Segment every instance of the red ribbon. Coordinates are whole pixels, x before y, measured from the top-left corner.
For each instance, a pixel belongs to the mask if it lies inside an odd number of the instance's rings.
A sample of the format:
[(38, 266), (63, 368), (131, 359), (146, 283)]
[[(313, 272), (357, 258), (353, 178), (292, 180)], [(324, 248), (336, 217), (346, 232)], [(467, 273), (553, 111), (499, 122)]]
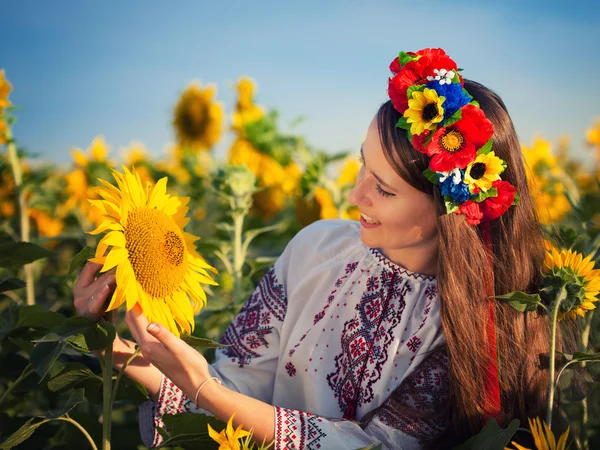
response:
[(485, 375), (484, 404), (486, 421), (493, 417), (500, 423), (501, 402), (500, 398), (499, 373), (497, 354), (495, 316), (494, 282), (493, 261), (492, 236), (489, 221), (481, 222), (483, 238), (487, 251), (490, 270), (487, 287), (488, 318), (487, 323), (486, 330), (488, 341), (488, 348), (489, 360)]

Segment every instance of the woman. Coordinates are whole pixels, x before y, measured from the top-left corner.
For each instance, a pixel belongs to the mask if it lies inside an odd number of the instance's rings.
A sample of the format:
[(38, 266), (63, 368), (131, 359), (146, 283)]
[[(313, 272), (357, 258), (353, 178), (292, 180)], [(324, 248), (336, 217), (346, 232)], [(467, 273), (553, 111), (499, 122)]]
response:
[[(391, 100), (383, 104), (370, 125), (360, 152), (364, 162), (349, 200), (361, 210), (360, 223), (338, 220), (317, 222), (301, 231), (290, 243), (226, 331), (223, 341), (231, 346), (218, 350), (215, 364), (209, 365), (197, 352), (157, 324), (148, 324), (143, 315), (128, 311), (126, 321), (143, 354), (128, 366), (125, 373), (145, 386), (153, 399), (140, 408), (140, 426), (145, 444), (156, 447), (162, 438), (155, 432), (163, 414), (187, 411), (206, 412), (226, 421), (235, 412), (235, 423), (254, 429), (257, 440), (275, 440), (275, 448), (357, 448), (381, 441), (386, 448), (445, 448), (464, 441), (493, 416), (504, 422), (516, 417), (521, 419), (542, 414), (547, 384), (546, 371), (540, 369), (540, 357), (548, 351), (547, 322), (537, 313), (520, 313), (497, 301), (489, 313), (491, 283), (497, 295), (517, 290), (528, 291), (537, 283), (543, 257), (543, 242), (526, 181), (523, 159), (512, 122), (501, 99), (483, 86), (461, 78), (453, 61), (440, 49), (426, 49), (416, 53), (402, 53), (390, 66), (394, 74), (389, 86)], [(480, 204), (469, 200), (478, 192), (474, 153), (492, 135), (495, 155), (507, 163), (501, 178), (509, 190), (495, 193), (510, 204), (501, 204), (494, 198)], [(88, 262), (73, 291), (78, 314), (100, 317), (115, 282), (111, 275), (93, 279), (99, 267)], [(134, 343), (118, 338), (114, 346), (116, 369), (133, 353)], [(487, 137), (474, 149), (462, 145), (474, 133)], [(450, 105), (465, 115), (452, 129)], [(441, 150), (432, 151), (430, 146), (443, 126)], [(433, 183), (422, 173), (435, 165), (437, 183)], [(469, 129), (465, 124), (469, 113), (479, 117)], [(461, 90), (454, 105), (449, 86)], [(521, 203), (512, 208), (515, 187)], [(468, 192), (465, 179), (449, 182), (472, 174)], [(491, 238), (491, 254), (486, 248), (486, 232)], [(421, 94), (411, 94), (410, 86), (419, 86)], [(497, 350), (501, 371), (494, 365)], [(451, 171), (447, 161), (459, 161)]]

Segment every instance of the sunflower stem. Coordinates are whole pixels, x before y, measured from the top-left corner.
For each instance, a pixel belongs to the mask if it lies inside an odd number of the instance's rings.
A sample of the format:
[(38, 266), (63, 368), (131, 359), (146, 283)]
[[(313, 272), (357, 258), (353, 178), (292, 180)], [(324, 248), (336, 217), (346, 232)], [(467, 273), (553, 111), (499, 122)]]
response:
[(113, 353), (113, 347), (112, 343), (106, 348), (104, 355), (103, 380), (103, 404), (102, 427), (102, 450), (111, 450), (111, 424), (112, 402), (112, 375)]
[[(7, 143), (7, 154), (12, 170), (14, 180), (17, 209), (20, 219), (21, 242), (28, 242), (30, 239), (30, 231), (27, 207), (26, 193), (23, 187), (23, 178), (22, 171), (15, 143), (12, 134), (11, 128), (7, 127), (5, 135)], [(26, 291), (27, 305), (35, 305), (35, 295), (33, 278), (33, 268), (31, 263), (24, 266), (26, 282)]]
[(552, 310), (551, 321), (551, 333), (549, 363), (549, 383), (547, 401), (547, 413), (546, 422), (549, 428), (551, 428), (552, 415), (554, 400), (554, 395), (556, 388), (555, 380), (556, 338), (557, 323), (559, 309), (561, 302), (566, 298), (567, 294), (565, 285), (563, 284), (560, 292)]
[(242, 237), (242, 233), (244, 218), (244, 213), (235, 213), (233, 216), (234, 229), (233, 230), (233, 268), (234, 290), (233, 303), (237, 306), (242, 300), (242, 272), (245, 256), (243, 249)]
[(93, 450), (97, 450), (97, 447), (92, 438), (84, 427), (82, 426), (76, 421), (67, 415), (66, 416), (57, 418), (56, 420), (59, 420), (68, 422), (72, 424), (81, 431), (84, 436), (85, 436)]
[(29, 375), (34, 372), (30, 363), (29, 363), (22, 372), (19, 376), (6, 390), (0, 398), (0, 406), (13, 390)]
[[(582, 450), (588, 450), (589, 448), (588, 409), (587, 397), (582, 400), (582, 413), (581, 436), (581, 446)], [(594, 311), (592, 311), (587, 315), (585, 325), (581, 334), (580, 351), (582, 352), (586, 352), (588, 348), (592, 321), (593, 319)], [(581, 367), (585, 367), (585, 362), (583, 362)]]

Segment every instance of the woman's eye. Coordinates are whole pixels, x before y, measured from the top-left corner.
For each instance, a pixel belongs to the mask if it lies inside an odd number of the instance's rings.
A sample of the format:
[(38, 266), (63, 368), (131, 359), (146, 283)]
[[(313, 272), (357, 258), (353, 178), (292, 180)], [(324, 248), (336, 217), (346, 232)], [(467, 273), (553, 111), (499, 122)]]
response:
[(376, 187), (377, 192), (382, 196), (385, 197), (390, 197), (396, 195), (394, 194), (383, 190), (379, 184), (377, 184)]
[(362, 165), (364, 165), (364, 159), (362, 155), (360, 155), (359, 158), (359, 163)]

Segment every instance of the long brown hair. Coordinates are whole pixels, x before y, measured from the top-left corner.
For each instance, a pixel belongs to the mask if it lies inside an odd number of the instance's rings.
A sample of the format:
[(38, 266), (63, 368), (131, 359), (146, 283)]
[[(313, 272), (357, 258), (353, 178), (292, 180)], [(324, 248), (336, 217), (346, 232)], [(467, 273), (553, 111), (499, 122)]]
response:
[[(399, 175), (415, 188), (433, 196), (438, 209), (439, 248), (437, 278), (443, 330), (446, 338), (446, 349), (449, 359), (450, 400), (448, 405), (452, 424), (449, 434), (443, 437), (445, 446), (462, 442), (480, 430), (485, 422), (485, 407), (483, 400), (486, 368), (489, 361), (486, 327), (488, 317), (486, 284), (491, 274), (489, 262), (479, 227), (470, 225), (464, 215), (446, 214), (443, 199), (438, 189), (421, 174), (428, 165), (429, 157), (415, 150), (410, 143), (404, 130), (395, 127), (400, 115), (389, 100), (381, 106), (376, 117), (383, 149), (389, 162)], [(520, 202), (491, 224), (493, 252), (493, 274), (496, 296), (515, 291), (530, 291), (538, 284), (544, 255), (542, 231), (536, 216), (533, 200), (529, 191), (523, 157), (512, 121), (503, 102), (498, 95), (476, 82), (465, 80), (465, 89), (476, 99), (494, 127), (493, 146), (494, 152), (508, 164), (501, 177), (519, 190)], [(506, 424), (513, 418), (519, 418), (526, 425), (527, 417), (544, 416), (548, 382), (547, 365), (542, 364), (549, 349), (548, 319), (538, 312), (521, 313), (504, 303), (496, 300), (495, 305), (502, 410), (500, 420)]]

